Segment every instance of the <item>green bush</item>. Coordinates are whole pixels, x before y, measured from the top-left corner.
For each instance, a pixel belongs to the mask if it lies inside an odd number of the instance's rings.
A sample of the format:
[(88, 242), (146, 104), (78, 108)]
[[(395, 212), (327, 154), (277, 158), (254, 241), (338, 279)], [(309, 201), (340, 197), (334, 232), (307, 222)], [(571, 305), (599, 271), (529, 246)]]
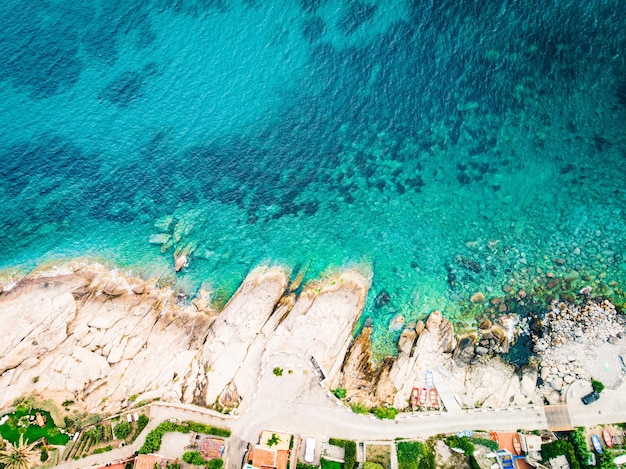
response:
[(481, 467), (473, 455), (472, 454), (469, 458), (470, 465), (471, 469), (481, 469)]
[(382, 420), (383, 419), (395, 419), (398, 413), (398, 410), (394, 407), (375, 407), (373, 410), (374, 415), (378, 418)]
[(312, 465), (299, 462), (298, 461), (296, 468), (297, 469), (319, 469), (319, 466)]
[(556, 441), (542, 445), (541, 452), (543, 461), (547, 461), (561, 455), (565, 455), (570, 465), (570, 469), (580, 469), (580, 464), (576, 457), (573, 445), (569, 441), (563, 440), (556, 440)]
[(122, 440), (129, 436), (132, 430), (131, 424), (130, 423), (126, 421), (127, 422), (122, 422), (115, 427), (114, 430), (114, 434), (116, 438)]
[(354, 469), (356, 462), (356, 443), (351, 440), (345, 440), (333, 438), (329, 438), (329, 444), (336, 446), (343, 447), (344, 449), (344, 469)]
[(572, 444), (574, 449), (574, 453), (576, 458), (584, 469), (588, 469), (590, 466), (587, 465), (587, 462), (591, 453), (588, 446), (585, 435), (585, 428), (580, 427), (572, 431), (569, 437), (569, 439)]
[(599, 460), (599, 465), (600, 469), (618, 469), (617, 465), (614, 463), (613, 458), (614, 455), (609, 452), (605, 452), (600, 455), (599, 456), (600, 462)]
[(42, 462), (42, 463), (48, 460), (49, 456), (47, 449), (45, 447), (43, 448), (42, 449), (40, 455), (40, 462)]
[(597, 380), (593, 379), (591, 379), (591, 383), (593, 391), (600, 393), (604, 390), (605, 387), (603, 383)]
[(369, 461), (366, 461), (363, 466), (363, 469), (385, 469), (383, 468), (385, 467), (378, 463)]
[(99, 454), (110, 451), (113, 449), (112, 445), (107, 445), (107, 446), (95, 449), (93, 452), (93, 454)]
[(475, 448), (474, 444), (465, 436), (460, 438), (454, 434), (450, 436), (446, 437), (445, 441), (448, 446), (452, 448), (457, 448), (463, 451), (466, 455), (470, 456), (474, 454)]
[(279, 367), (275, 367), (273, 370), (273, 374), (278, 377), (279, 377), (283, 375), (283, 369)]
[(221, 469), (224, 465), (224, 461), (220, 458), (216, 458), (210, 460), (207, 465), (208, 469)]
[(138, 452), (141, 454), (149, 454), (158, 451), (160, 448), (163, 436), (167, 432), (173, 432), (188, 433), (191, 431), (198, 433), (208, 434), (225, 437), (229, 437), (231, 433), (230, 429), (221, 428), (194, 422), (184, 422), (181, 424), (167, 421), (162, 423), (153, 430), (149, 432), (143, 445)]
[(418, 469), (435, 469), (435, 455), (433, 451), (429, 449), (425, 455), (421, 458), (418, 465)]
[(183, 461), (189, 464), (201, 466), (204, 466), (207, 462), (198, 451), (190, 451), (188, 452), (183, 453), (182, 458)]
[(342, 399), (346, 398), (347, 392), (348, 391), (344, 388), (337, 388), (332, 391), (332, 392), (336, 398), (341, 399)]
[(424, 454), (424, 446), (422, 443), (415, 441), (402, 441), (397, 443), (397, 457), (399, 469), (417, 469), (418, 467), (419, 458)]
[(498, 451), (499, 447), (498, 443), (491, 439), (472, 437), (474, 438), (470, 438), (470, 441), (475, 445), (481, 445), (486, 447), (493, 451)]
[(360, 402), (350, 403), (350, 408), (354, 413), (361, 414), (367, 414), (371, 411), (370, 410), (366, 405)]

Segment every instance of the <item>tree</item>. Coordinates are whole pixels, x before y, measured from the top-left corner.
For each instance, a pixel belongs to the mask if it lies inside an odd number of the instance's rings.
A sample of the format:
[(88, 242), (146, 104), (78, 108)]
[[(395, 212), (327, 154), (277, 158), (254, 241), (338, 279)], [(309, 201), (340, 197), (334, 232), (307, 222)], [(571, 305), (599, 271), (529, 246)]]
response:
[(337, 388), (332, 391), (335, 397), (339, 399), (343, 399), (346, 398), (347, 392), (348, 391), (344, 388)]
[(591, 383), (593, 391), (600, 393), (604, 390), (605, 387), (603, 383), (597, 380), (593, 379), (591, 379)]
[(220, 458), (216, 458), (210, 460), (207, 465), (208, 469), (220, 469), (224, 466), (224, 461)]
[(271, 438), (269, 438), (267, 442), (267, 446), (270, 447), (277, 445), (281, 440), (279, 436), (274, 433), (273, 432)]
[(204, 466), (207, 462), (198, 451), (188, 451), (190, 452), (185, 452), (182, 456), (182, 460), (187, 463), (195, 465)]
[(114, 434), (117, 439), (125, 439), (130, 434), (132, 429), (130, 423), (128, 422), (120, 422), (114, 429)]
[(25, 443), (23, 439), (23, 435), (20, 435), (19, 442), (14, 445), (7, 441), (4, 450), (0, 451), (0, 463), (5, 465), (5, 469), (28, 469), (30, 465), (30, 458), (33, 453), (33, 445)]

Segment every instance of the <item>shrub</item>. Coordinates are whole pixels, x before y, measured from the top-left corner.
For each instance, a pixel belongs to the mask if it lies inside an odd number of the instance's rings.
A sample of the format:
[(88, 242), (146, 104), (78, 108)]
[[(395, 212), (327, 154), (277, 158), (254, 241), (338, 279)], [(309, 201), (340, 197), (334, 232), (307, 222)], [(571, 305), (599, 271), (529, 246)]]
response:
[(322, 469), (343, 469), (343, 464), (339, 462), (335, 461), (328, 460), (324, 458), (320, 458), (321, 468)]
[(417, 469), (420, 456), (423, 454), (424, 450), (422, 443), (416, 441), (412, 442), (405, 441), (397, 442), (397, 457), (399, 469)]
[(475, 447), (473, 443), (465, 436), (461, 438), (455, 435), (450, 436), (446, 437), (445, 441), (448, 446), (452, 448), (457, 448), (463, 451), (466, 455), (470, 456), (475, 452)]
[(224, 461), (220, 458), (216, 458), (210, 460), (207, 465), (208, 469), (220, 469), (224, 466)]
[(580, 464), (576, 457), (573, 445), (569, 441), (563, 440), (558, 440), (553, 442), (542, 445), (541, 452), (543, 460), (546, 461), (561, 455), (565, 455), (570, 465), (570, 469), (580, 469)]
[(114, 429), (114, 434), (117, 439), (124, 439), (129, 436), (132, 430), (132, 428), (129, 422), (120, 422)]
[(335, 446), (344, 447), (344, 469), (354, 469), (356, 462), (356, 443), (351, 440), (343, 440), (334, 438), (330, 438), (328, 443)]
[(395, 419), (398, 413), (398, 410), (394, 407), (374, 407), (373, 412), (377, 418), (381, 419)]
[(593, 379), (591, 381), (592, 388), (594, 392), (601, 393), (604, 389), (605, 387), (603, 383), (597, 380)]
[(49, 457), (47, 449), (45, 447), (43, 448), (42, 449), (40, 455), (40, 462), (42, 462), (42, 463), (48, 460)]
[(363, 469), (384, 469), (384, 468), (381, 464), (374, 462), (366, 461), (363, 466)]
[(312, 465), (299, 462), (298, 461), (296, 468), (297, 469), (319, 469), (319, 466)]
[(498, 451), (499, 447), (498, 443), (491, 439), (482, 438), (478, 438), (474, 437), (475, 438), (470, 438), (470, 441), (476, 445), (481, 445), (486, 447), (493, 451)]
[(368, 414), (369, 412), (369, 408), (364, 404), (360, 402), (350, 403), (350, 408), (354, 413), (361, 414)]
[(283, 375), (283, 369), (279, 367), (275, 367), (273, 370), (273, 373), (274, 375), (279, 377)]
[(346, 398), (347, 392), (345, 388), (337, 388), (332, 391), (332, 392), (336, 398), (341, 399), (342, 399)]
[(173, 432), (188, 433), (191, 431), (198, 433), (210, 434), (225, 437), (229, 437), (231, 433), (230, 429), (221, 428), (194, 422), (184, 422), (181, 424), (167, 421), (162, 423), (153, 430), (149, 432), (143, 445), (138, 451), (141, 454), (149, 454), (158, 451), (160, 448), (163, 436), (167, 432)]
[(190, 452), (185, 452), (182, 456), (182, 460), (187, 463), (195, 465), (204, 466), (207, 462), (201, 455), (199, 452), (195, 451), (188, 451)]
[(112, 445), (107, 445), (107, 446), (95, 449), (93, 452), (93, 454), (100, 454), (105, 452), (110, 451), (113, 449)]
[(429, 449), (425, 455), (421, 458), (418, 465), (418, 469), (435, 469), (435, 454)]

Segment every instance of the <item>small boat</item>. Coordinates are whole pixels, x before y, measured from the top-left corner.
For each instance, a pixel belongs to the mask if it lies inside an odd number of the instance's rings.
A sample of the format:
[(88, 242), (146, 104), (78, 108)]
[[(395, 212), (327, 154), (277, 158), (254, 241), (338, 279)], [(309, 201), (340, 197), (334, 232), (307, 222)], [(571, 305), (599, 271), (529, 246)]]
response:
[(597, 453), (600, 454), (603, 452), (601, 442), (599, 437), (597, 434), (593, 434), (591, 438), (592, 444)]
[(521, 441), (520, 437), (518, 433), (515, 433), (512, 438), (512, 442), (515, 454), (519, 456), (521, 453)]
[(422, 388), (420, 392), (419, 399), (419, 405), (424, 406), (426, 403), (428, 390), (426, 388)]
[(411, 394), (410, 403), (413, 408), (417, 407), (419, 400), (419, 395), (420, 391), (418, 387), (413, 387)]
[(607, 447), (610, 448), (613, 446), (613, 441), (612, 436), (609, 430), (608, 429), (604, 429), (602, 435)]
[(426, 373), (426, 384), (428, 389), (430, 389), (434, 387), (434, 378), (433, 374), (431, 370), (428, 370)]
[(499, 438), (497, 432), (490, 432), (490, 435), (491, 439), (497, 443), (499, 443)]
[(438, 394), (436, 388), (432, 387), (429, 392), (430, 396), (430, 403), (432, 407), (438, 407)]

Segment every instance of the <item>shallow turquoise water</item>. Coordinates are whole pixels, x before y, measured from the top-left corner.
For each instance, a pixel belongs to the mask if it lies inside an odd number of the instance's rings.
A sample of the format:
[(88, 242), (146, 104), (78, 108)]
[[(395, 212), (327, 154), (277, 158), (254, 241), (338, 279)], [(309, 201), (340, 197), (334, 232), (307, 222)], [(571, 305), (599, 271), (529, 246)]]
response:
[[(438, 307), (449, 316), (462, 316), (469, 297), (476, 291), (499, 297), (505, 284), (528, 289), (545, 281), (548, 270), (561, 277), (581, 272), (572, 289), (589, 282), (618, 297), (626, 276), (624, 229), (626, 133), (626, 10), (619, 1), (507, 2), (478, 7), (466, 2), (296, 0), (271, 2), (162, 0), (126, 2), (79, 2), (79, 6), (60, 1), (9, 2), (0, 13), (0, 107), (1, 111), (0, 266), (29, 268), (52, 259), (91, 255), (145, 273), (174, 277), (172, 256), (176, 248), (191, 250), (189, 266), (176, 276), (177, 286), (191, 293), (203, 282), (228, 296), (251, 268), (267, 262), (295, 268), (308, 265), (309, 279), (347, 265), (373, 272), (373, 286), (364, 317), (373, 317), (379, 350), (392, 351), (395, 334), (386, 325), (399, 312), (411, 321)], [(156, 221), (173, 214), (176, 239), (165, 253), (148, 241)]]

